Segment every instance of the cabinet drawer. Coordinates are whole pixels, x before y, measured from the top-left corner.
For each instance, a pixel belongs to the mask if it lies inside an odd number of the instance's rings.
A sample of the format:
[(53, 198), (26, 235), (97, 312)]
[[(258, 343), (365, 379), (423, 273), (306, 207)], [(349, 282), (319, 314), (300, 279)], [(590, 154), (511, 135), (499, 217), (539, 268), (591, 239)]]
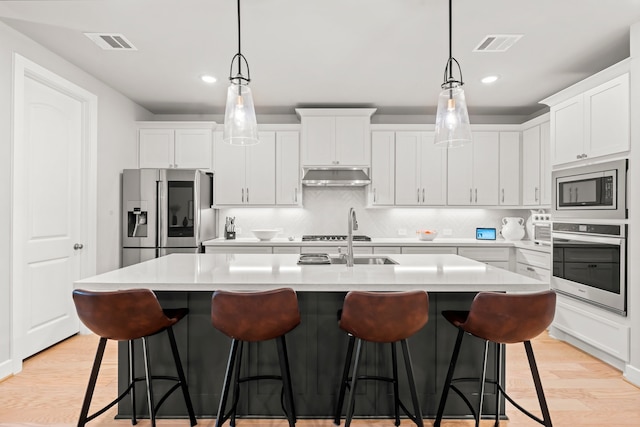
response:
[[(336, 254), (340, 253), (347, 254), (347, 243), (344, 241), (344, 245), (336, 246), (301, 246), (301, 253), (319, 253)], [(374, 249), (370, 246), (353, 246), (353, 254), (372, 254)]]
[(546, 283), (550, 283), (550, 270), (518, 262), (516, 268), (516, 272), (523, 275), (542, 281)]
[(457, 247), (401, 247), (401, 254), (457, 254)]
[(296, 246), (274, 246), (273, 249), (273, 253), (276, 254), (297, 254), (301, 253), (300, 247)]
[(458, 255), (466, 257), (472, 259), (480, 261), (502, 261), (509, 262), (509, 248), (505, 247), (496, 248), (478, 247), (458, 247)]
[(272, 247), (268, 246), (206, 246), (205, 249), (205, 253), (224, 253), (247, 254), (272, 254)]
[(401, 248), (399, 247), (373, 247), (373, 253), (376, 254), (401, 254)]
[(534, 266), (541, 267), (545, 269), (549, 269), (550, 267), (551, 258), (549, 253), (535, 251), (523, 249), (516, 249), (516, 260), (518, 263), (527, 264)]

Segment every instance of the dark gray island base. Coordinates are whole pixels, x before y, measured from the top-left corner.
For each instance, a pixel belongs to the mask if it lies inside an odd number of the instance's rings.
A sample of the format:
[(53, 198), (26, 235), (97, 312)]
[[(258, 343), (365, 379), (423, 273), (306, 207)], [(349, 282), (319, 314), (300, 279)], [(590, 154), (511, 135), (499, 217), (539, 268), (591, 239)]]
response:
[[(337, 312), (342, 306), (345, 292), (297, 292), (302, 320), (301, 324), (287, 336), (287, 342), (297, 416), (301, 418), (332, 418), (349, 337), (337, 325)], [(203, 418), (216, 418), (231, 340), (211, 326), (210, 316), (211, 292), (197, 291), (156, 291), (162, 307), (189, 307), (190, 314), (174, 327), (196, 415)], [(430, 292), (430, 309), (428, 325), (409, 340), (415, 378), (424, 418), (435, 418), (436, 412), (454, 344), (457, 330), (440, 315), (443, 310), (468, 310), (475, 293), (461, 292)], [(242, 384), (237, 415), (258, 418), (284, 418), (280, 403), (280, 382), (265, 380)], [(377, 381), (364, 381), (359, 384), (354, 417), (390, 417), (393, 413), (392, 385)], [(245, 349), (244, 375), (280, 374), (274, 341), (249, 344)], [(391, 376), (391, 345), (365, 343), (360, 373), (364, 375)], [(466, 339), (463, 345), (456, 371), (456, 377), (480, 377), (483, 343), (475, 339)], [(150, 344), (153, 375), (174, 375), (169, 345), (164, 335), (151, 337)], [(181, 393), (174, 393), (163, 405), (157, 416), (168, 418), (187, 418)], [(458, 396), (451, 392), (445, 411), (445, 418), (471, 418), (470, 411)], [(128, 372), (126, 343), (121, 342), (118, 351), (118, 387), (120, 392), (126, 387)], [(411, 403), (402, 358), (399, 358), (400, 397), (406, 405)], [(495, 394), (492, 387), (486, 387), (483, 412), (487, 416), (495, 415)], [(140, 386), (136, 397), (137, 415), (147, 414), (145, 388)], [(119, 402), (118, 419), (132, 415), (129, 398)], [(495, 378), (495, 350), (490, 346), (487, 378)], [(139, 376), (144, 372), (141, 346), (136, 348), (136, 371)], [(458, 385), (462, 390), (471, 391), (477, 396), (478, 384)], [(154, 388), (159, 394), (169, 387), (161, 381), (154, 381)], [(500, 412), (504, 417), (504, 402), (500, 402)], [(504, 371), (500, 380), (504, 387)]]

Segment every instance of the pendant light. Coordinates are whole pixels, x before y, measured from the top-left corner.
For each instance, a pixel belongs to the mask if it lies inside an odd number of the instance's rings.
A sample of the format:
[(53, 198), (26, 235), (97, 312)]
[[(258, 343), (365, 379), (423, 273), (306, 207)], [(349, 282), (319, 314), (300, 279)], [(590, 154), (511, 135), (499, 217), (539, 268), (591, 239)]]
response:
[[(248, 86), (250, 79), (250, 74), (248, 62), (241, 52), (241, 31), (240, 8), (240, 0), (237, 0), (238, 42), (238, 53), (233, 57), (231, 62), (229, 79), (231, 82), (227, 92), (227, 99), (225, 112), (223, 138), (223, 142), (233, 145), (245, 146), (257, 144), (259, 142), (258, 137), (257, 124), (255, 110), (251, 90)], [(243, 61), (246, 66), (247, 76), (245, 77), (242, 72), (242, 67)], [(233, 75), (233, 66), (237, 60), (237, 73)]]
[[(442, 90), (439, 96), (437, 109), (435, 131), (435, 144), (444, 147), (455, 147), (471, 142), (472, 138), (467, 108), (464, 94), (461, 68), (459, 62), (452, 56), (452, 0), (449, 0), (449, 56), (444, 73), (444, 82), (441, 86)], [(460, 79), (456, 80), (453, 74), (454, 64), (458, 69)]]

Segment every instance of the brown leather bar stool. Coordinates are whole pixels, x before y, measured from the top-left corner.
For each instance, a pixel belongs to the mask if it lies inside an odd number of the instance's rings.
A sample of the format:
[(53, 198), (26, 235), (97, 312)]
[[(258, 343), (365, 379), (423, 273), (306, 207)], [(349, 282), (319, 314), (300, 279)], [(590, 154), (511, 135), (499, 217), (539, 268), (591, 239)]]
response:
[[(231, 426), (235, 426), (236, 410), (239, 398), (239, 384), (252, 380), (271, 379), (281, 380), (283, 388), (281, 396), (283, 409), (290, 427), (295, 426), (296, 416), (286, 344), (285, 335), (300, 324), (300, 316), (296, 292), (289, 288), (256, 292), (241, 292), (215, 291), (212, 298), (211, 317), (213, 326), (232, 339), (230, 350), (216, 423), (216, 427), (220, 426), (231, 417)], [(266, 375), (239, 377), (244, 343), (270, 340), (276, 338), (281, 375)], [(234, 398), (230, 410), (225, 414), (231, 379), (235, 369)]]
[[(456, 392), (470, 409), (478, 427), (481, 420), (485, 383), (493, 384), (496, 390), (495, 426), (499, 426), (500, 393), (518, 409), (531, 418), (546, 427), (553, 427), (530, 341), (544, 331), (551, 323), (555, 315), (556, 293), (551, 291), (529, 294), (510, 294), (487, 292), (478, 293), (472, 303), (469, 311), (443, 311), (443, 317), (459, 329), (437, 414), (433, 427), (439, 427), (442, 419), (447, 398), (450, 389)], [(486, 380), (487, 351), (489, 342), (496, 343), (496, 376), (501, 374), (501, 348), (503, 344), (523, 342), (525, 348), (543, 418), (541, 419), (527, 411), (510, 397), (501, 386), (499, 379)], [(453, 379), (453, 375), (465, 332), (485, 341), (482, 378), (474, 379), (465, 378)], [(453, 383), (463, 381), (480, 381), (479, 406), (477, 412), (472, 406), (469, 400)]]
[[(135, 384), (140, 381), (145, 381), (147, 389), (147, 401), (151, 425), (155, 427), (157, 410), (172, 392), (181, 387), (192, 427), (197, 424), (186, 381), (182, 367), (172, 327), (188, 313), (188, 309), (162, 309), (154, 293), (147, 289), (137, 289), (102, 292), (97, 292), (78, 289), (73, 291), (73, 298), (79, 318), (90, 330), (100, 337), (99, 343), (77, 427), (81, 427), (106, 411), (129, 394), (131, 399), (133, 426), (137, 423), (135, 411)], [(88, 414), (106, 344), (108, 340), (128, 341), (129, 355), (129, 385), (116, 399), (100, 410), (91, 415)], [(150, 376), (150, 357), (147, 337), (167, 331), (178, 377)], [(134, 369), (134, 349), (133, 344), (135, 339), (142, 339), (143, 353), (145, 364), (145, 377), (136, 377)], [(153, 380), (168, 380), (176, 382), (155, 405), (152, 385)]]
[[(334, 422), (339, 426), (346, 387), (350, 386), (350, 390), (345, 419), (345, 427), (349, 427), (353, 416), (355, 400), (355, 390), (359, 380), (379, 380), (392, 383), (394, 392), (395, 426), (400, 425), (399, 411), (400, 407), (419, 427), (423, 427), (422, 413), (418, 400), (410, 354), (407, 339), (424, 327), (428, 320), (429, 302), (428, 294), (423, 291), (393, 292), (373, 292), (351, 291), (345, 297), (339, 323), (340, 328), (349, 333), (349, 343), (336, 408)], [(363, 341), (391, 344), (392, 364), (392, 377), (358, 375), (359, 365)], [(414, 414), (410, 413), (399, 399), (396, 344), (399, 340), (401, 344), (409, 387), (414, 408)], [(348, 377), (355, 343), (357, 343), (356, 352), (351, 378)]]

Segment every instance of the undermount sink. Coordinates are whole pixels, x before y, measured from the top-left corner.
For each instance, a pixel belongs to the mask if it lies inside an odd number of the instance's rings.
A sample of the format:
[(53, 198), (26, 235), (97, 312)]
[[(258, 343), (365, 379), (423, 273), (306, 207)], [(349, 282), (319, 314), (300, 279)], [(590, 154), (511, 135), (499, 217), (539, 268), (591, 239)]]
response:
[[(396, 261), (388, 257), (382, 256), (356, 256), (353, 260), (355, 265), (381, 265), (398, 264)], [(346, 264), (346, 257), (330, 257), (331, 264)]]

